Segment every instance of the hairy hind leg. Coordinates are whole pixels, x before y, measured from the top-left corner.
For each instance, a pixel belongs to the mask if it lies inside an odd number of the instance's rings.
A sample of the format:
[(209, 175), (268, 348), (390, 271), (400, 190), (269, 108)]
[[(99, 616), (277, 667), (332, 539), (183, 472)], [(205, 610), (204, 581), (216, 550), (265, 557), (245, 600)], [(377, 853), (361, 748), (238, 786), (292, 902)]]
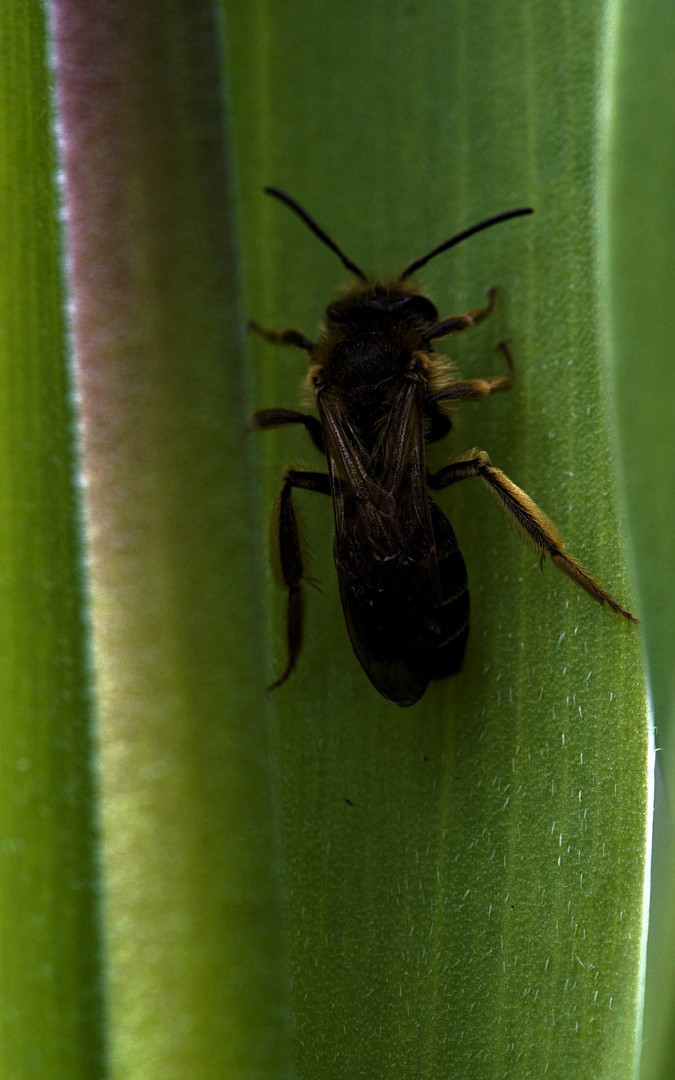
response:
[(501, 471), (491, 466), (489, 456), (483, 451), (473, 450), (465, 459), (449, 464), (434, 474), (427, 477), (429, 487), (436, 490), (442, 489), (469, 477), (480, 476), (514, 524), (540, 554), (542, 559), (548, 554), (556, 565), (601, 604), (607, 603), (613, 610), (632, 622), (637, 622), (636, 618), (619, 604), (585, 569), (578, 561), (564, 551), (564, 541), (556, 527), (534, 502)]

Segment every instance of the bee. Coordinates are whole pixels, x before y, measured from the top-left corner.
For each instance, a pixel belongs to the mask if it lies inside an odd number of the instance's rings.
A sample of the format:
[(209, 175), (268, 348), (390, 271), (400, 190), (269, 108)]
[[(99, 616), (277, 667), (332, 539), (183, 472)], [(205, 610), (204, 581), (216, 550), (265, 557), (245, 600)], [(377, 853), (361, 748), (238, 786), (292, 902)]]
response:
[(263, 329), (253, 322), (248, 326), (269, 342), (304, 349), (310, 358), (307, 384), (319, 416), (286, 408), (259, 409), (251, 415), (251, 425), (258, 430), (300, 423), (327, 462), (328, 473), (287, 467), (275, 505), (273, 524), (274, 559), (287, 592), (287, 664), (271, 690), (284, 684), (294, 669), (301, 650), (304, 618), (303, 585), (307, 580), (292, 490), (303, 489), (331, 496), (334, 515), (334, 554), (345, 621), (353, 649), (369, 680), (385, 699), (402, 707), (419, 701), (430, 681), (457, 674), (462, 664), (469, 631), (469, 595), (466, 566), (449, 520), (429, 494), (474, 476), (481, 478), (513, 523), (544, 560), (546, 556), (596, 600), (632, 622), (637, 621), (565, 549), (559, 530), (526, 494), (490, 462), (489, 454), (475, 448), (432, 474), (426, 468), (425, 447), (449, 434), (452, 424), (442, 406), (482, 400), (513, 385), (514, 365), (509, 345), (502, 340), (497, 347), (505, 365), (505, 374), (481, 379), (453, 379), (446, 359), (434, 350), (435, 342), (471, 328), (490, 316), (499, 289), (491, 289), (485, 306), (440, 319), (433, 301), (409, 279), (429, 261), (474, 234), (505, 221), (532, 213), (529, 206), (501, 213), (460, 232), (408, 266), (395, 280), (384, 282), (365, 275), (292, 197), (271, 186), (264, 191), (287, 205), (359, 280), (327, 306), (322, 332), (315, 342), (297, 329)]

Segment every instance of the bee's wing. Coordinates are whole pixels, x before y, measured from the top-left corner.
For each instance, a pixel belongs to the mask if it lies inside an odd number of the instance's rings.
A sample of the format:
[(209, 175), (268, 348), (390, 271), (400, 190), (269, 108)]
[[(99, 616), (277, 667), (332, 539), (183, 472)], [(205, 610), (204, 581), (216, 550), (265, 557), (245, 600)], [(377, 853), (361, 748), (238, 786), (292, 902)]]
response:
[(429, 658), (440, 645), (440, 578), (426, 485), (423, 420), (424, 384), (406, 378), (394, 389), (387, 414), (372, 456), (363, 446), (339, 395), (325, 390), (318, 399), (328, 458), (335, 518), (335, 557), (346, 623), (354, 651), (372, 683), (384, 697), (400, 705), (410, 705), (421, 697), (429, 683)]

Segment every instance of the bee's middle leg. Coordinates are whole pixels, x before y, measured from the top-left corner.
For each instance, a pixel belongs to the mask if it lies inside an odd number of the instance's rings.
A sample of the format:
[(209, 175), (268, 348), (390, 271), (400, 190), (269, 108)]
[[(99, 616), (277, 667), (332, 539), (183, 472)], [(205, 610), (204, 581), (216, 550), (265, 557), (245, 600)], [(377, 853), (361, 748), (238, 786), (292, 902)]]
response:
[(442, 401), (458, 403), (482, 400), (489, 395), (509, 389), (512, 385), (514, 376), (514, 368), (513, 359), (507, 342), (503, 341), (497, 345), (497, 349), (505, 358), (507, 369), (507, 374), (502, 376), (495, 376), (482, 379), (464, 380), (459, 380), (449, 383), (442, 389), (431, 396), (428, 400), (430, 406)]
[(304, 617), (304, 600), (302, 585), (306, 579), (298, 524), (292, 497), (293, 487), (330, 495), (329, 477), (322, 473), (288, 469), (284, 473), (283, 483), (275, 504), (274, 517), (276, 546), (273, 559), (277, 571), (288, 591), (287, 608), (287, 633), (288, 659), (284, 673), (267, 689), (274, 690), (286, 681), (296, 665), (302, 645)]
[(323, 454), (325, 449), (321, 422), (314, 416), (294, 410), (279, 407), (279, 408), (258, 409), (250, 414), (249, 421), (252, 427), (257, 430), (262, 430), (292, 424), (300, 424), (304, 425), (317, 449)]

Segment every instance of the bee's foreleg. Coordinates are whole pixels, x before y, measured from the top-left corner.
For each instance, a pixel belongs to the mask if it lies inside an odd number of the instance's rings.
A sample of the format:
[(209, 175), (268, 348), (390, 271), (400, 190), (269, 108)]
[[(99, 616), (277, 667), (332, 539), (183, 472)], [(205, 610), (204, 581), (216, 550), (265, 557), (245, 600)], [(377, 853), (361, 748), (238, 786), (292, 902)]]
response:
[(466, 314), (447, 318), (438, 323), (425, 332), (423, 336), (425, 341), (437, 340), (472, 327), (481, 322), (488, 317), (494, 308), (496, 297), (500, 291), (499, 287), (492, 287), (488, 294), (488, 304), (484, 307), (469, 310)]
[(279, 328), (267, 330), (261, 327), (253, 321), (249, 321), (248, 326), (249, 330), (256, 333), (267, 341), (275, 344), (290, 345), (308, 351), (313, 350), (314, 344), (305, 334), (298, 330), (293, 328), (279, 329)]
[(465, 459), (451, 463), (434, 474), (428, 474), (427, 483), (431, 489), (440, 490), (469, 477), (480, 476), (526, 540), (530, 542), (543, 558), (548, 554), (556, 565), (601, 604), (607, 603), (612, 609), (632, 622), (637, 621), (633, 615), (617, 603), (613, 598), (585, 569), (578, 561), (564, 551), (564, 541), (558, 529), (525, 492), (518, 487), (501, 471), (491, 466), (488, 454), (483, 451), (472, 450)]
[(301, 424), (305, 426), (314, 444), (321, 453), (325, 455), (325, 447), (321, 423), (316, 417), (309, 414), (304, 414), (297, 411), (285, 408), (259, 409), (250, 414), (249, 421), (254, 429), (261, 430), (291, 424)]
[(307, 472), (286, 468), (283, 483), (276, 501), (273, 519), (273, 563), (278, 575), (288, 590), (287, 611), (287, 632), (288, 660), (284, 672), (268, 689), (275, 689), (285, 682), (295, 667), (302, 645), (304, 614), (303, 580), (306, 580), (298, 522), (292, 498), (292, 488), (300, 488), (330, 495), (329, 477), (325, 474), (314, 472)]

